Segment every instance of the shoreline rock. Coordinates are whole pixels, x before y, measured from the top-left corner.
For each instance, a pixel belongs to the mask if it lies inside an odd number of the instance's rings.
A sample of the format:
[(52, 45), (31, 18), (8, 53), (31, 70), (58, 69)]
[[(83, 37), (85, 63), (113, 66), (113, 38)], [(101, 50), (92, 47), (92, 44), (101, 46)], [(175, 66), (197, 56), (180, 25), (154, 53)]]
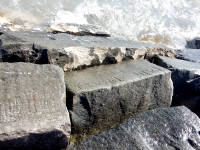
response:
[(27, 63), (0, 63), (0, 114), (0, 145), (1, 149), (30, 149), (37, 150), (42, 149), (51, 150), (65, 148), (69, 143), (70, 134), (71, 130), (71, 125), (68, 111), (65, 105), (66, 98), (66, 94), (64, 80), (64, 74), (61, 68), (53, 65), (38, 65)]
[[(43, 98), (42, 102), (51, 103), (48, 105), (35, 105), (39, 103), (34, 101), (33, 107), (22, 107), (27, 114), (25, 115), (29, 116), (29, 110), (39, 110), (39, 112), (33, 112), (33, 114), (41, 113), (40, 122), (45, 127), (40, 130), (29, 130), (28, 127), (41, 128), (30, 121), (17, 121), (26, 128), (16, 133), (8, 131), (9, 126), (7, 124), (0, 126), (5, 132), (0, 135), (6, 141), (0, 142), (1, 148), (11, 148), (17, 146), (23, 149), (24, 145), (31, 145), (30, 149), (58, 149), (63, 148), (68, 145), (71, 127), (70, 120), (72, 124), (72, 131), (71, 142), (80, 140), (80, 138), (102, 131), (111, 132), (106, 130), (116, 127), (131, 117), (143, 112), (160, 107), (169, 107), (172, 95), (172, 85), (170, 76), (171, 72), (174, 83), (181, 80), (185, 84), (174, 84), (175, 90), (174, 98), (178, 88), (181, 94), (186, 94), (184, 97), (185, 102), (194, 99), (195, 110), (191, 109), (197, 114), (200, 114), (199, 105), (200, 107), (199, 92), (200, 77), (192, 74), (193, 70), (177, 59), (184, 59), (190, 61), (199, 62), (199, 51), (190, 49), (184, 50), (174, 50), (161, 45), (144, 42), (138, 42), (122, 40), (110, 37), (90, 36), (94, 30), (90, 30), (82, 36), (78, 36), (64, 33), (55, 34), (35, 31), (4, 31), (0, 26), (0, 65), (15, 66), (18, 67), (2, 67), (1, 71), (7, 69), (6, 72), (12, 72), (9, 70), (23, 69), (7, 76), (0, 79), (0, 90), (3, 89), (2, 96), (6, 97), (0, 99), (0, 108), (1, 116), (5, 116), (2, 107), (6, 98), (8, 102), (17, 99), (12, 94), (16, 92), (15, 96), (22, 96), (21, 103), (25, 97), (27, 101), (30, 97), (24, 93), (37, 94)], [(147, 62), (147, 60), (153, 63), (159, 62), (156, 59), (161, 56), (171, 57), (167, 59), (166, 64), (171, 64), (170, 58), (176, 58), (170, 67), (162, 66), (163, 68)], [(63, 88), (64, 82), (64, 77), (56, 77), (51, 80), (50, 78), (55, 75), (56, 67), (62, 75), (64, 70), (65, 80), (67, 89)], [(198, 142), (189, 137), (187, 141), (194, 149), (198, 149)], [(146, 146), (145, 141), (139, 139), (138, 143), (136, 143), (138, 149)], [(5, 111), (14, 110), (13, 103), (5, 106)], [(128, 136), (119, 131), (119, 136), (112, 132), (114, 137)], [(182, 148), (178, 145), (167, 141), (170, 146), (177, 148)], [(57, 127), (56, 124), (65, 120), (66, 129), (63, 125)], [(20, 126), (15, 125), (12, 129), (19, 130)], [(58, 118), (50, 119), (56, 114), (63, 111), (64, 112), (55, 116)], [(185, 108), (180, 108), (189, 114), (192, 114)], [(61, 102), (57, 103), (58, 98), (63, 100), (61, 108)], [(14, 108), (27, 105), (25, 102)], [(179, 75), (173, 76), (176, 69)], [(18, 93), (17, 90), (21, 90), (24, 87), (24, 91)], [(70, 112), (71, 117), (69, 121), (68, 109)], [(37, 116), (27, 118), (31, 120), (37, 117)], [(43, 64), (53, 64), (58, 66), (48, 65), (40, 65)], [(151, 136), (147, 136), (147, 140), (151, 140)], [(134, 141), (125, 141), (129, 144)], [(180, 67), (187, 68), (183, 71)], [(62, 30), (53, 32), (65, 32)], [(59, 107), (55, 113), (53, 110)], [(180, 116), (174, 115), (174, 119)], [(49, 117), (49, 123), (45, 123)], [(179, 126), (185, 130), (185, 126)], [(5, 81), (8, 86), (6, 90)], [(43, 112), (44, 110), (49, 110), (49, 112)], [(14, 136), (16, 139), (10, 141)], [(81, 33), (74, 33), (83, 35), (81, 30)], [(173, 123), (168, 126), (173, 127)], [(35, 76), (26, 77), (34, 74)], [(179, 112), (179, 109), (173, 112)], [(47, 118), (41, 119), (47, 115)], [(144, 141), (143, 145), (139, 143)], [(109, 146), (112, 147), (112, 141)], [(174, 109), (170, 108), (169, 112)], [(8, 116), (13, 114), (7, 113)], [(30, 75), (30, 67), (32, 69)], [(13, 100), (9, 95), (13, 96)], [(168, 115), (163, 116), (169, 118)], [(53, 69), (48, 66), (53, 66)], [(10, 146), (6, 143), (11, 143)], [(33, 143), (40, 142), (37, 144)]]
[(172, 102), (172, 106), (181, 106), (183, 105), (187, 107), (192, 111), (196, 113), (200, 116), (199, 112), (200, 102), (200, 64), (183, 60), (175, 59), (166, 57), (158, 56), (160, 57), (155, 57), (154, 62), (155, 64), (170, 70), (172, 72), (172, 76), (171, 77), (173, 82), (174, 90), (174, 94)]
[(93, 135), (83, 140), (79, 143), (69, 146), (66, 150), (80, 150), (84, 149), (97, 150), (95, 149), (102, 150), (118, 149), (135, 150), (146, 150), (153, 149), (157, 150), (182, 149), (193, 149), (197, 150), (200, 149), (200, 137), (199, 133), (200, 129), (200, 119), (194, 114), (185, 107), (174, 107), (172, 108), (162, 109), (158, 109), (147, 111), (128, 120), (124, 123), (119, 126), (118, 128), (106, 131), (105, 132)]
[(129, 59), (136, 59), (145, 58), (150, 59), (155, 55), (159, 55), (171, 57), (176, 57), (176, 55), (172, 50), (159, 45), (155, 45), (150, 43), (137, 42), (127, 41), (117, 39), (101, 37), (94, 37), (86, 36), (80, 37), (66, 34), (62, 33), (58, 34), (50, 34), (43, 32), (34, 32), (23, 31), (19, 32), (8, 32), (0, 34), (0, 62), (29, 62), (39, 64), (46, 64), (50, 63), (62, 67), (64, 71), (78, 70), (83, 68), (87, 68), (93, 66), (97, 66), (103, 64), (111, 64), (123, 61)]
[(94, 67), (86, 69), (81, 71), (77, 71), (69, 72), (65, 73), (65, 80), (67, 91), (67, 106), (70, 113), (71, 120), (72, 126), (72, 140), (78, 141), (83, 136), (101, 132), (106, 130), (117, 126), (125, 120), (132, 116), (136, 115), (147, 110), (164, 107), (170, 107), (173, 91), (171, 76), (171, 72), (148, 62), (143, 60), (132, 60), (130, 61), (122, 62), (114, 65), (110, 65)]

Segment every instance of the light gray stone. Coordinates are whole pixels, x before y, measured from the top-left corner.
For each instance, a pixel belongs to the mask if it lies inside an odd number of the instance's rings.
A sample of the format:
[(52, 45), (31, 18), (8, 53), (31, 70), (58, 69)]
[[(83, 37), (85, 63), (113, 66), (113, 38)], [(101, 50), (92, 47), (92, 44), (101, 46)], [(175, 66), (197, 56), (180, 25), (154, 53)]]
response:
[(72, 126), (72, 133), (73, 135), (72, 140), (76, 140), (82, 136), (94, 133), (115, 127), (125, 120), (131, 116), (138, 114), (149, 109), (153, 109), (161, 107), (169, 107), (171, 103), (173, 88), (170, 76), (172, 75), (170, 71), (155, 65), (143, 60), (135, 60), (133, 61), (127, 61), (112, 65), (108, 65), (89, 68), (84, 70), (78, 71), (69, 72), (65, 73), (65, 81), (67, 89), (67, 106), (70, 113), (71, 120)]
[(175, 52), (177, 56), (177, 58), (193, 62), (197, 62), (200, 63), (200, 50), (198, 49), (184, 49), (180, 50), (175, 50)]
[(83, 36), (97, 36), (110, 37), (110, 34), (106, 30), (99, 26), (87, 24), (82, 24), (66, 23), (63, 23), (59, 24), (53, 24), (49, 26), (51, 27), (47, 27), (45, 30), (46, 32), (55, 34), (58, 33), (66, 33), (74, 35)]
[(187, 107), (181, 106), (183, 107), (176, 107), (172, 108), (151, 110), (130, 119), (124, 123), (120, 125), (117, 129), (109, 130), (105, 132), (99, 134), (93, 135), (83, 140), (79, 143), (75, 145), (69, 145), (68, 150), (74, 149), (73, 150), (108, 150), (114, 149), (112, 150), (151, 150), (149, 149), (156, 150), (200, 150), (200, 119), (193, 113), (186, 108)]
[(66, 95), (63, 70), (60, 67), (52, 65), (38, 65), (27, 63), (0, 63), (0, 132), (0, 145), (1, 149), (36, 149), (34, 150), (43, 149), (59, 149), (63, 148), (67, 146), (69, 141), (71, 128), (69, 116), (66, 106)]
[(174, 94), (172, 102), (172, 106), (181, 106), (183, 105), (187, 107), (191, 110), (195, 112), (197, 112), (199, 110), (200, 104), (200, 94), (199, 90), (200, 86), (200, 64), (182, 60), (158, 56), (160, 57), (155, 57), (154, 63), (156, 64), (172, 71), (172, 79), (174, 87)]
[(175, 57), (175, 53), (171, 50), (160, 45), (155, 45), (151, 43), (137, 42), (121, 40), (112, 38), (84, 36), (78, 36), (70, 35), (62, 33), (58, 34), (51, 34), (43, 32), (6, 32), (0, 35), (0, 61), (7, 62), (29, 62), (39, 64), (48, 64), (48, 63), (60, 66), (66, 71), (76, 70), (93, 66), (97, 66), (103, 64), (110, 64), (120, 62), (124, 60), (131, 59), (140, 59), (147, 58), (149, 59), (155, 55), (159, 55), (171, 57)]

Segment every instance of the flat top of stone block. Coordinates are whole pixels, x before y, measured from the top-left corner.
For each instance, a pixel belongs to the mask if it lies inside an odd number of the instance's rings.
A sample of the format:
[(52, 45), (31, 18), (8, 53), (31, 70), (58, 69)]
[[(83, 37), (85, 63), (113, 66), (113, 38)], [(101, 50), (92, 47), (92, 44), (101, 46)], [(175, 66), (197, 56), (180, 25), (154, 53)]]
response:
[(52, 65), (38, 65), (27, 63), (0, 63), (0, 114), (1, 112), (0, 121), (0, 133), (4, 132), (21, 131), (21, 130), (28, 131), (36, 131), (39, 129), (50, 129), (51, 127), (59, 129), (63, 126), (70, 125), (69, 115), (64, 103), (65, 99), (65, 93), (64, 74), (62, 69), (56, 66)]
[(198, 63), (191, 62), (183, 60), (172, 58), (160, 56), (159, 57), (162, 61), (168, 65), (168, 67), (172, 66), (170, 67), (178, 69), (196, 70), (200, 70), (200, 64)]
[(68, 89), (76, 93), (79, 93), (83, 91), (89, 91), (101, 89), (106, 88), (111, 88), (114, 86), (122, 85), (131, 82), (133, 82), (148, 78), (159, 75), (164, 75), (162, 74), (170, 73), (170, 71), (150, 63), (148, 61), (142, 60), (133, 60), (131, 61), (127, 61), (112, 65), (106, 65), (89, 68), (84, 70), (78, 71), (69, 72), (65, 73), (65, 82)]
[(122, 40), (115, 38), (109, 38), (93, 36), (76, 36), (63, 33), (57, 34), (52, 34), (44, 32), (40, 32), (20, 31), (11, 32), (13, 31), (6, 31), (8, 32), (4, 32), (0, 37), (2, 42), (2, 45), (11, 44), (19, 44), (17, 43), (24, 44), (32, 44), (39, 45), (45, 48), (52, 49), (62, 49), (67, 47), (76, 46), (84, 46), (88, 47), (92, 46), (111, 47), (124, 47), (133, 48), (152, 47), (160, 47), (167, 48), (163, 46), (162, 45), (144, 42), (138, 42), (134, 41)]
[(175, 53), (177, 54), (178, 58), (186, 60), (193, 62), (197, 62), (200, 63), (200, 49), (185, 49), (181, 50), (176, 50)]

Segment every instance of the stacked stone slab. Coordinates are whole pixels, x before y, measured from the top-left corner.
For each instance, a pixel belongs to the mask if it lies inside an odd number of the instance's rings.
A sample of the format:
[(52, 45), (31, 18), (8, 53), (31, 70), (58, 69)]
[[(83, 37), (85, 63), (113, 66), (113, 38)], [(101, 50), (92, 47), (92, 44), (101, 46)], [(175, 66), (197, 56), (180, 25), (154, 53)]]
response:
[(123, 149), (128, 150), (147, 150), (151, 149), (156, 150), (200, 150), (200, 119), (196, 115), (186, 108), (187, 107), (181, 106), (183, 107), (177, 107), (165, 109), (159, 109), (148, 111), (130, 119), (124, 123), (120, 125), (117, 129), (111, 130), (98, 134), (89, 137), (83, 140), (78, 144), (68, 147), (68, 150), (84, 150), (88, 149), (93, 150), (112, 150), (110, 149), (121, 150)]
[(200, 50), (198, 49), (183, 49), (181, 50), (175, 50), (175, 54), (176, 53), (178, 58), (181, 59), (193, 62), (197, 62), (200, 63)]
[(29, 62), (39, 64), (48, 64), (48, 63), (60, 66), (66, 71), (81, 69), (93, 66), (97, 66), (103, 64), (111, 64), (120, 62), (129, 59), (137, 59), (144, 58), (149, 51), (152, 54), (160, 54), (164, 56), (175, 57), (175, 53), (161, 45), (157, 45), (149, 43), (141, 42), (135, 42), (122, 40), (111, 38), (100, 37), (92, 36), (76, 36), (62, 33), (58, 34), (51, 34), (43, 32), (34, 32), (23, 31), (19, 32), (5, 32), (0, 34), (0, 62)]
[(62, 69), (56, 66), (52, 65), (38, 65), (27, 63), (0, 63), (0, 132), (0, 149), (18, 149), (22, 150), (29, 149), (37, 150), (41, 149), (50, 150), (60, 149), (65, 147), (69, 144), (70, 131), (71, 131), (69, 115), (65, 104), (66, 98), (66, 94), (64, 80), (64, 74)]
[(110, 37), (110, 33), (101, 27), (100, 26), (84, 24), (65, 23), (60, 23), (62, 24), (53, 24), (46, 28), (45, 30), (46, 32), (55, 34), (60, 33), (66, 33), (79, 36), (97, 36)]
[(174, 94), (172, 104), (172, 106), (179, 106), (183, 105), (187, 107), (191, 110), (195, 112), (199, 115), (200, 115), (200, 109), (199, 111), (200, 103), (200, 64), (182, 60), (164, 57), (158, 56), (160, 57), (155, 57), (154, 62), (156, 64), (172, 71), (172, 79), (174, 87)]
[(77, 139), (84, 135), (90, 134), (109, 129), (115, 127), (121, 123), (126, 119), (130, 117), (150, 109), (153, 109), (161, 107), (169, 107), (171, 103), (172, 94), (173, 88), (171, 80), (171, 73), (170, 71), (155, 65), (143, 60), (136, 60), (123, 62), (117, 64), (94, 67), (79, 71), (67, 72), (65, 74), (65, 81), (67, 88), (67, 106), (69, 110), (71, 118), (73, 139)]

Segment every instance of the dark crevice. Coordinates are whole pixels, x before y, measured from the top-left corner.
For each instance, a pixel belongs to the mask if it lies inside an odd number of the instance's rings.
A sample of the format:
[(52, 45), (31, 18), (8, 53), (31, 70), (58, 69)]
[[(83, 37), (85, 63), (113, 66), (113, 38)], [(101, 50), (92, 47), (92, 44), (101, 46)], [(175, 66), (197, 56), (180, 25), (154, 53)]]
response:
[(200, 150), (200, 146), (193, 141), (194, 140), (188, 139), (188, 143), (196, 150)]
[(88, 113), (89, 116), (91, 116), (92, 112), (91, 114), (91, 109), (87, 99), (85, 96), (81, 96), (80, 99), (80, 104), (82, 104), (82, 105)]
[(108, 56), (106, 56), (102, 63), (103, 64), (116, 64), (117, 63), (117, 59), (116, 61), (115, 57), (110, 56), (112, 57)]
[(15, 150), (13, 149), (20, 150), (45, 150), (59, 150), (64, 148), (69, 144), (69, 140), (63, 132), (58, 130), (53, 130), (55, 131), (49, 131), (42, 133), (29, 133), (28, 136), (24, 136), (14, 139), (7, 140), (3, 141), (0, 141), (0, 148), (3, 150)]
[(66, 88), (66, 105), (68, 109), (69, 110), (73, 110), (73, 98), (74, 94), (68, 90)]

